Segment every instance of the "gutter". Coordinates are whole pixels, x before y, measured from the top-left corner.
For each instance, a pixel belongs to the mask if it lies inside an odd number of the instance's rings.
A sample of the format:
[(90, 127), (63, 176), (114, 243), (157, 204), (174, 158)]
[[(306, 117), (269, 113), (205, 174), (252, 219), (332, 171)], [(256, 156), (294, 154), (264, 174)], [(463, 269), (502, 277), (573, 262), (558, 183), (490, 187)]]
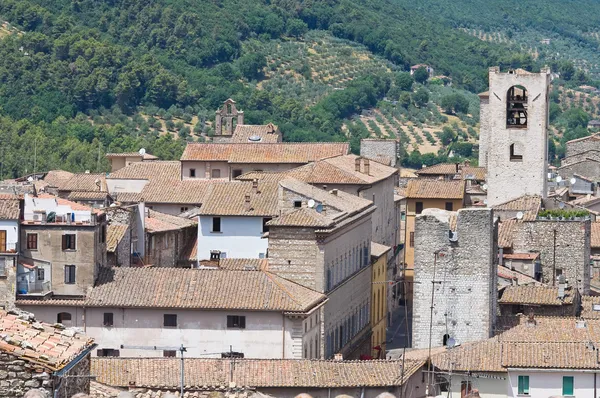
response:
[(556, 372), (568, 372), (587, 373), (596, 374), (598, 370), (596, 369), (572, 369), (550, 368), (546, 369), (534, 368), (506, 368), (509, 372), (512, 371), (519, 372), (517, 371), (539, 372), (543, 373)]
[(97, 343), (93, 343), (79, 354), (70, 362), (64, 367), (60, 370), (56, 371), (52, 374), (55, 378), (59, 378), (57, 382), (54, 386), (54, 391), (53, 398), (58, 398), (59, 389), (62, 383), (62, 379), (65, 375), (68, 372), (72, 369), (84, 358), (91, 353), (91, 351), (97, 347)]

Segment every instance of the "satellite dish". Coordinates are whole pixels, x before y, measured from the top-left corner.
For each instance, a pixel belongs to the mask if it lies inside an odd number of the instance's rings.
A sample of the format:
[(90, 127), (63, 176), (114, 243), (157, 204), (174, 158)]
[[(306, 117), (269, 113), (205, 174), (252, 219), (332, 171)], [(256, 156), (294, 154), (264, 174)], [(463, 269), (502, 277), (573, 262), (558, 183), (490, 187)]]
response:
[(570, 184), (573, 185), (577, 182), (576, 177), (575, 179), (574, 177), (570, 179)]
[(314, 208), (316, 203), (315, 202), (313, 199), (309, 199), (311, 200), (308, 200), (307, 204), (309, 208)]
[(138, 153), (142, 156), (143, 156), (147, 153), (146, 152), (145, 148), (141, 148)]
[(323, 210), (323, 206), (322, 204), (318, 204), (315, 209), (317, 213), (321, 213)]
[(559, 207), (560, 209), (564, 209), (565, 205), (565, 203), (563, 202), (559, 202), (558, 208)]
[(488, 204), (488, 200), (486, 199), (485, 198), (483, 202), (486, 206)]
[(29, 182), (32, 182), (34, 180), (33, 177), (32, 178), (31, 176), (27, 178), (28, 183)]
[(516, 215), (516, 216), (518, 220), (522, 220), (524, 216), (524, 213), (522, 212), (518, 212)]
[(482, 186), (483, 190), (487, 191), (488, 187), (488, 186), (489, 185), (485, 184)]
[(447, 347), (452, 348), (456, 346), (456, 340), (454, 338), (450, 337), (449, 339), (448, 337), (447, 344), (446, 342)]
[(562, 178), (561, 176), (557, 176), (556, 178), (556, 182), (558, 183), (562, 182)]
[(261, 137), (257, 135), (253, 135), (249, 137), (248, 140), (252, 142), (259, 142), (261, 141)]

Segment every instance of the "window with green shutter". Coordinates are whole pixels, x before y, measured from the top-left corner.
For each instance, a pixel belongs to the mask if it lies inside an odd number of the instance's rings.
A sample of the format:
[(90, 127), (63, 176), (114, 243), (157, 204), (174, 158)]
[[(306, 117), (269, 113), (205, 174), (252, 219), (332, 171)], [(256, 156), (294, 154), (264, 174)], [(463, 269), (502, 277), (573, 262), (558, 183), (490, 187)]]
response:
[(518, 376), (518, 394), (521, 395), (529, 395), (529, 376)]
[(565, 396), (574, 396), (574, 377), (572, 376), (564, 376), (563, 379), (562, 395)]

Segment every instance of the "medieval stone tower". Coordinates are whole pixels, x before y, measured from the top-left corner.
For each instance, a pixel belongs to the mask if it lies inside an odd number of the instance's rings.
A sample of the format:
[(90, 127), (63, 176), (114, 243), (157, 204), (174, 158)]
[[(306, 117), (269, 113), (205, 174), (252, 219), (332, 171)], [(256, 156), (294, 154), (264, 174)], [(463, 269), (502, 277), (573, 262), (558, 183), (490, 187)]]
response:
[(428, 348), (430, 341), (432, 348), (448, 344), (451, 337), (457, 344), (486, 339), (492, 336), (495, 328), (497, 301), (497, 266), (496, 253), (497, 229), (492, 209), (486, 208), (477, 209), (461, 209), (457, 213), (436, 209), (427, 209), (416, 219), (415, 232), (415, 264), (412, 344), (413, 348)]
[(229, 136), (233, 135), (236, 124), (243, 125), (244, 123), (244, 112), (237, 110), (234, 99), (227, 99), (224, 103), (221, 109), (216, 111), (215, 130), (215, 136), (220, 136), (222, 135)]
[(530, 73), (520, 69), (501, 73), (498, 67), (489, 69), (489, 92), (480, 94), (481, 108), (480, 118), (481, 122), (479, 156), (479, 165), (487, 168), (488, 206), (493, 206), (527, 194), (546, 197), (548, 124), (548, 95), (551, 78), (549, 69), (544, 69), (539, 73)]

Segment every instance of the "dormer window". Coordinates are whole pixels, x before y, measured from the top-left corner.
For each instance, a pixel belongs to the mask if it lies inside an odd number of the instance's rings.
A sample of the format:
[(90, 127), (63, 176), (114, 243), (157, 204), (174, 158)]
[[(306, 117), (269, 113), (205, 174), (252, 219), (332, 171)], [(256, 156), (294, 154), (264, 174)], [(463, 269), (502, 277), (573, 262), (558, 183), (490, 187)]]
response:
[(527, 90), (522, 86), (517, 85), (510, 88), (507, 94), (507, 128), (527, 128), (527, 107), (528, 97)]

